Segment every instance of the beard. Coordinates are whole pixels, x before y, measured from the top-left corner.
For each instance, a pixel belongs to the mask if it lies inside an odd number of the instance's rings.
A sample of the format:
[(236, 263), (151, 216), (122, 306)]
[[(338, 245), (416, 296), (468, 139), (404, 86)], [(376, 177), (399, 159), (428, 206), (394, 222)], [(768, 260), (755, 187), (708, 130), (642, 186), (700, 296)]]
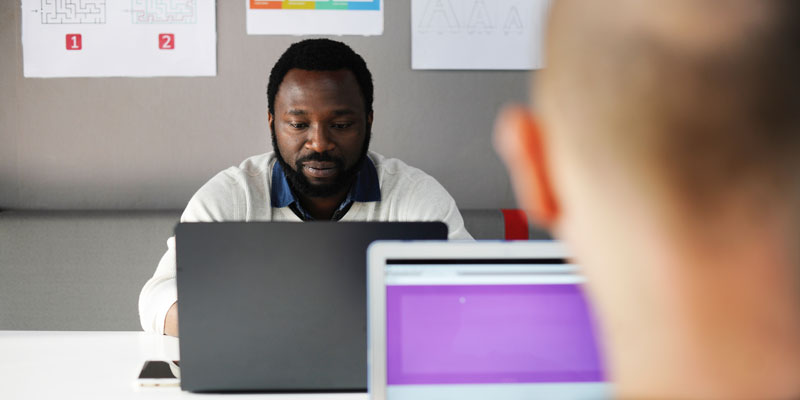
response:
[[(273, 123), (271, 130), (272, 144), (278, 161), (283, 169), (290, 187), (295, 193), (312, 198), (324, 198), (333, 196), (347, 189), (353, 184), (358, 173), (367, 156), (371, 135), (371, 128), (367, 127), (364, 143), (358, 161), (351, 167), (345, 169), (345, 162), (342, 158), (333, 156), (326, 152), (315, 152), (297, 159), (294, 166), (285, 161), (278, 146)], [(302, 172), (303, 168), (303, 163), (308, 161), (333, 162), (340, 172), (336, 177), (333, 182), (324, 184), (312, 184)]]

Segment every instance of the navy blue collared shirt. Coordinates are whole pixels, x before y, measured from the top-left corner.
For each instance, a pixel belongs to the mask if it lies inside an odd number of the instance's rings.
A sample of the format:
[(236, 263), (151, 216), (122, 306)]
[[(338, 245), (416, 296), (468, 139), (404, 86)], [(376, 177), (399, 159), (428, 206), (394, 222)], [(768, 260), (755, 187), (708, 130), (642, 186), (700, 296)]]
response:
[[(367, 156), (357, 174), (355, 181), (346, 197), (334, 213), (332, 220), (337, 221), (347, 213), (354, 202), (373, 202), (381, 200), (381, 194), (377, 171), (373, 162)], [(312, 216), (302, 208), (301, 204), (292, 191), (280, 162), (275, 161), (272, 171), (272, 179), (270, 188), (271, 204), (273, 208), (290, 207), (294, 213), (304, 221), (315, 220)]]

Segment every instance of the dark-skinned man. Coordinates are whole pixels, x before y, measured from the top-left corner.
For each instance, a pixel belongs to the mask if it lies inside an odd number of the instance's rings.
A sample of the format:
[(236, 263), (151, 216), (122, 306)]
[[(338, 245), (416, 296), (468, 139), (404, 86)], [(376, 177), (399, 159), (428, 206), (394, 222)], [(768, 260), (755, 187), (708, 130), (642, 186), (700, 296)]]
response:
[[(373, 80), (364, 60), (345, 44), (327, 39), (310, 39), (293, 44), (279, 59), (271, 71), (268, 86), (268, 119), (272, 133), (273, 152), (254, 156), (217, 174), (193, 196), (181, 217), (181, 222), (238, 221), (308, 221), (313, 220), (356, 221), (444, 221), (448, 226), (450, 239), (471, 239), (453, 199), (433, 177), (396, 159), (387, 158), (368, 150), (373, 119)], [(145, 331), (178, 336), (174, 238), (169, 238), (167, 251), (161, 260), (154, 275), (143, 287), (139, 301), (140, 321)]]

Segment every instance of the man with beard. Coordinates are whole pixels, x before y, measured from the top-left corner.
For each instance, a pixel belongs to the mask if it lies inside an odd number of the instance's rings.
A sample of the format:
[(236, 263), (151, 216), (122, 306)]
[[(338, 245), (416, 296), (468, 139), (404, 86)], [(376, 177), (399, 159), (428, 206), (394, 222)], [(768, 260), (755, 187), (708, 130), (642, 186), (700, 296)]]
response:
[[(268, 86), (268, 119), (272, 133), (273, 152), (251, 157), (240, 164), (219, 173), (202, 187), (191, 199), (181, 218), (182, 222), (239, 221), (308, 221), (313, 220), (356, 221), (444, 221), (448, 226), (450, 239), (470, 239), (454, 200), (434, 178), (396, 159), (387, 158), (368, 150), (373, 119), (373, 87), (371, 75), (364, 60), (345, 44), (325, 39), (312, 39), (293, 44), (280, 58), (271, 71)], [(153, 277), (143, 287), (139, 301), (140, 321), (145, 331), (178, 336), (174, 238), (169, 238), (167, 252), (162, 258)]]

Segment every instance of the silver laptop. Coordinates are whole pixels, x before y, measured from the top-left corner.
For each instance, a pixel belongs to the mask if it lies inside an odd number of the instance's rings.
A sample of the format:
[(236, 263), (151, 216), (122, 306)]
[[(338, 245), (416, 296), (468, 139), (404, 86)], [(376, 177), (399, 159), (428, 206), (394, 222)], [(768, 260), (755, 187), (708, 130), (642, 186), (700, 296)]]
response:
[(612, 393), (606, 380), (590, 309), (581, 287), (582, 278), (566, 259), (567, 252), (561, 243), (549, 242), (375, 242), (368, 249), (369, 393), (373, 400), (480, 399), (591, 399), (608, 398)]

